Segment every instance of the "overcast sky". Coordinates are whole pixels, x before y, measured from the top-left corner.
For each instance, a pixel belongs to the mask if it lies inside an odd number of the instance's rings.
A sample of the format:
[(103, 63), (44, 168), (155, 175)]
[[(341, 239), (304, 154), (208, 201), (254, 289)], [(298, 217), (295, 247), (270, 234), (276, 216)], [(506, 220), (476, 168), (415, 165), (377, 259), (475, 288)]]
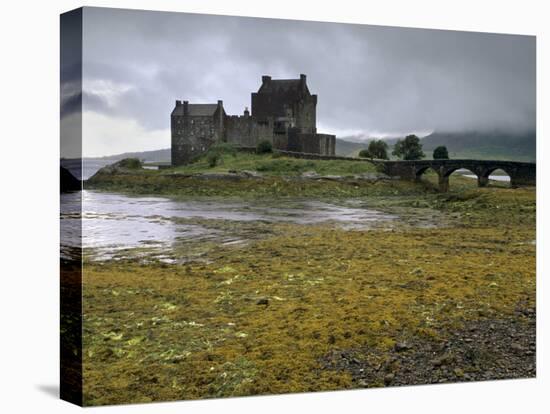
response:
[[(263, 73), (276, 78), (295, 78), (305, 72), (311, 93), (318, 94), (317, 120), (319, 132), (334, 133), (339, 137), (353, 136), (357, 138), (395, 136), (411, 133), (425, 134), (431, 131), (450, 131), (494, 129), (535, 130), (535, 38), (530, 36), (491, 34), (326, 23), (94, 8), (85, 8), (83, 31), (83, 107), (84, 155), (93, 156), (170, 147), (169, 116), (176, 98), (196, 103), (213, 103), (222, 98), (227, 114), (241, 114), (245, 106), (250, 106), (250, 93), (259, 89)], [(72, 114), (68, 108), (61, 115), (68, 124)]]

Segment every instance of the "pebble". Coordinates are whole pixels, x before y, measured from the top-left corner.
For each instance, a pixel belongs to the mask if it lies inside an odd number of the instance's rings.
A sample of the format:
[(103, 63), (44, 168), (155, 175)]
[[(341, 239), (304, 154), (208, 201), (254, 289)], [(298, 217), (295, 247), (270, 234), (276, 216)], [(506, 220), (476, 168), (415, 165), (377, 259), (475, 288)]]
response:
[(411, 347), (411, 346), (404, 342), (397, 342), (394, 347), (395, 351), (399, 352), (406, 351), (412, 348)]
[(390, 374), (385, 375), (384, 379), (384, 383), (387, 385), (391, 384), (393, 381), (395, 377), (396, 376), (392, 373), (388, 373)]
[(521, 345), (517, 343), (513, 343), (510, 347), (513, 351), (520, 353), (525, 352), (526, 350), (526, 348)]
[(447, 364), (452, 361), (452, 356), (448, 355), (444, 355), (440, 357), (433, 360), (432, 359), (432, 363), (435, 367), (439, 367)]

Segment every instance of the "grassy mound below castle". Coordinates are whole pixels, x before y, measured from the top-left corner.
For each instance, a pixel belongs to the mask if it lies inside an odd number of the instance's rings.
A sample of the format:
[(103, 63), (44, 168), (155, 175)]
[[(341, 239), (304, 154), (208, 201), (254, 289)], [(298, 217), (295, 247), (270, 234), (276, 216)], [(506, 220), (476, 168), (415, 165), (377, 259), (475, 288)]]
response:
[[(280, 197), (346, 197), (350, 198), (367, 196), (428, 194), (437, 192), (437, 181), (435, 173), (427, 173), (421, 183), (414, 183), (389, 177), (378, 171), (376, 165), (366, 160), (357, 161), (349, 160), (320, 160), (300, 159), (273, 153), (259, 154), (222, 150), (213, 154), (208, 153), (194, 162), (186, 165), (156, 170), (146, 168), (136, 159), (126, 159), (101, 169), (92, 177), (84, 183), (84, 188), (103, 190), (134, 194), (152, 194), (172, 196), (222, 196), (255, 197), (273, 196)], [(476, 188), (476, 181), (454, 173), (451, 177), (451, 191), (462, 191)], [(492, 183), (497, 186), (505, 184)]]
[(213, 158), (208, 154), (185, 166), (175, 167), (174, 171), (182, 173), (221, 172), (238, 171), (253, 171), (268, 176), (298, 176), (307, 172), (312, 172), (321, 175), (336, 175), (347, 176), (377, 172), (375, 165), (368, 161), (322, 160), (301, 159), (280, 155), (276, 153), (268, 153), (262, 154), (238, 152), (221, 152), (214, 165), (211, 164)]

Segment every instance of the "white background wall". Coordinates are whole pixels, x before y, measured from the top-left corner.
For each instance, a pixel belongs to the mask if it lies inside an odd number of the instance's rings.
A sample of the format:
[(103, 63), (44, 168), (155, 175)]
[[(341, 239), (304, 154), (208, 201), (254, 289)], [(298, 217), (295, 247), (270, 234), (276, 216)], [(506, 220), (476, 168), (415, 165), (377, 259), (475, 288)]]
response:
[[(0, 320), (0, 411), (7, 413), (56, 413), (75, 412), (77, 408), (57, 399), (58, 379), (58, 260), (59, 56), (59, 13), (81, 6), (80, 2), (67, 0), (45, 1), (5, 1), (0, 16), (1, 43), (0, 86), (1, 191)], [(86, 5), (181, 11), (432, 28), (527, 34), (537, 34), (538, 72), (538, 225), (538, 374), (536, 380), (517, 380), (471, 384), (427, 386), (220, 400), (102, 408), (100, 412), (179, 413), (183, 412), (266, 413), (287, 411), (318, 412), (403, 412), (412, 413), (543, 412), (550, 404), (548, 332), (541, 328), (550, 326), (548, 314), (550, 296), (549, 283), (541, 277), (548, 269), (549, 221), (543, 211), (548, 205), (548, 165), (541, 162), (548, 154), (550, 59), (548, 14), (542, 1), (469, 0), (361, 1), (341, 0), (332, 2), (281, 0), (272, 3), (255, 0), (163, 0), (103, 1), (87, 0)]]

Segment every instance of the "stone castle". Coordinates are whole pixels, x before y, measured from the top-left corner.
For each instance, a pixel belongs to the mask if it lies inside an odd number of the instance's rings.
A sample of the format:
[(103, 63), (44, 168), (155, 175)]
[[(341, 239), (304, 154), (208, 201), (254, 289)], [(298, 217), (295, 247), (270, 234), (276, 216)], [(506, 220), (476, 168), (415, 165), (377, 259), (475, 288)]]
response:
[(335, 135), (317, 133), (316, 118), (317, 95), (312, 95), (307, 87), (306, 75), (301, 74), (299, 79), (273, 79), (269, 76), (262, 76), (262, 84), (257, 92), (251, 94), (251, 113), (246, 107), (242, 116), (227, 115), (223, 107), (223, 101), (219, 100), (216, 104), (191, 104), (187, 101), (176, 100), (176, 104), (171, 114), (171, 153), (173, 165), (180, 165), (188, 163), (208, 150), (211, 145), (218, 142), (226, 142), (239, 147), (255, 147), (261, 141), (267, 140), (272, 143), (274, 149), (326, 155), (335, 155)]

